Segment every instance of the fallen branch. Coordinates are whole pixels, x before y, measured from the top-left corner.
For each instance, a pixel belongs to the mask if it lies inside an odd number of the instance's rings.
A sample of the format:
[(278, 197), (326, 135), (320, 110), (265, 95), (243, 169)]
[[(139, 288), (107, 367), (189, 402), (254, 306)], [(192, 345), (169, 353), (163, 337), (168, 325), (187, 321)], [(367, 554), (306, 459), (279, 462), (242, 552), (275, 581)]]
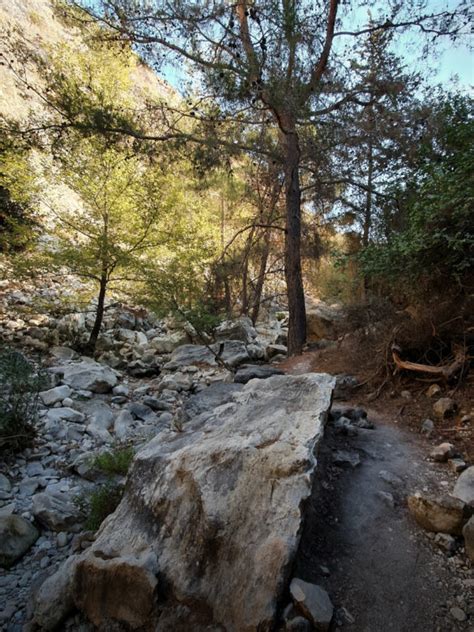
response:
[(425, 373), (438, 376), (448, 381), (464, 369), (467, 359), (467, 358), (464, 348), (458, 348), (455, 352), (454, 360), (449, 364), (438, 366), (427, 365), (403, 360), (399, 356), (400, 348), (393, 344), (392, 349), (392, 357), (397, 369)]

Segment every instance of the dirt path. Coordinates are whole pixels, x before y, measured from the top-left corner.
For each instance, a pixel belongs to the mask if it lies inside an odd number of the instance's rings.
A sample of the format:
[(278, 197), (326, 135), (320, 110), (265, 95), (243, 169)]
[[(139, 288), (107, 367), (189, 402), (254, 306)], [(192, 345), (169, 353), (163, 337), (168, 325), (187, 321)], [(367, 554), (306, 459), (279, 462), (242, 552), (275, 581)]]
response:
[[(406, 495), (418, 490), (438, 493), (451, 490), (456, 477), (445, 466), (426, 461), (426, 447), (419, 438), (369, 410), (369, 418), (377, 424), (374, 430), (359, 429), (356, 437), (338, 435), (330, 423), (327, 428), (327, 435), (320, 452), (320, 474), (312, 497), (295, 575), (325, 587), (337, 609), (334, 630), (345, 629), (355, 632), (444, 632), (474, 630), (474, 574), (462, 549), (450, 553), (439, 546), (433, 536), (424, 532), (413, 522), (406, 509)], [(336, 463), (341, 450), (361, 461), (354, 467)], [(295, 372), (304, 372), (306, 360), (294, 367)]]

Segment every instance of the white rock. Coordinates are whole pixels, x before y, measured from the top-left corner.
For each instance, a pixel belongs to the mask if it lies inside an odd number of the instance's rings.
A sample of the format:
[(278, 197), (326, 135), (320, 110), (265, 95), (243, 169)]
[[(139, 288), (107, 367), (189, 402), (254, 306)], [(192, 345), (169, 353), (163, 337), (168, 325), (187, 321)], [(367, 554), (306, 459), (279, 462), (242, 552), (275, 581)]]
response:
[(67, 385), (61, 385), (48, 390), (44, 391), (39, 394), (42, 401), (46, 406), (51, 406), (69, 397), (73, 390)]
[[(120, 589), (116, 565), (103, 563), (118, 556), (122, 576), (134, 575), (136, 567), (125, 560), (149, 549), (157, 555), (157, 565), (170, 588), (162, 597), (163, 608), (180, 600), (188, 603), (191, 611), (205, 608), (214, 618), (207, 623), (224, 627), (229, 632), (270, 628), (276, 621), (281, 588), (298, 547), (302, 526), (302, 505), (311, 492), (312, 478), (316, 464), (314, 449), (321, 437), (335, 379), (327, 375), (309, 374), (298, 376), (275, 376), (265, 380), (253, 380), (236, 392), (233, 401), (204, 411), (184, 424), (184, 433), (165, 429), (136, 455), (128, 477), (124, 498), (116, 511), (105, 522), (81, 565), (80, 588), (77, 598), (87, 612), (98, 612), (91, 604), (98, 604), (96, 596), (100, 594), (100, 623), (107, 624), (102, 617), (115, 608), (119, 593), (124, 612), (133, 609), (136, 597)], [(146, 589), (149, 596), (142, 604), (141, 613), (153, 608), (155, 601), (153, 591)], [(179, 629), (173, 618), (167, 621), (168, 629)], [(146, 628), (150, 621), (139, 621)]]

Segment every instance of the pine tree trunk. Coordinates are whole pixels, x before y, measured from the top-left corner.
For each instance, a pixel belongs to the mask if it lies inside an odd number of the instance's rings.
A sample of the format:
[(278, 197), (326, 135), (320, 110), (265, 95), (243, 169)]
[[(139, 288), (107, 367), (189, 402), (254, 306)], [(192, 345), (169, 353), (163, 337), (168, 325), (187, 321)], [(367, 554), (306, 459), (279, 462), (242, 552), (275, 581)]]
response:
[(285, 267), (289, 315), (288, 344), (288, 356), (301, 355), (303, 346), (306, 340), (306, 314), (301, 262), (301, 193), (299, 177), (300, 150), (296, 130), (285, 125), (286, 130), (283, 134), (283, 144), (285, 159), (286, 213)]
[(107, 276), (103, 273), (100, 280), (100, 286), (96, 314), (94, 324), (88, 341), (85, 347), (85, 352), (92, 355), (95, 351), (96, 345), (101, 328), (103, 319), (105, 304), (105, 300), (107, 285)]

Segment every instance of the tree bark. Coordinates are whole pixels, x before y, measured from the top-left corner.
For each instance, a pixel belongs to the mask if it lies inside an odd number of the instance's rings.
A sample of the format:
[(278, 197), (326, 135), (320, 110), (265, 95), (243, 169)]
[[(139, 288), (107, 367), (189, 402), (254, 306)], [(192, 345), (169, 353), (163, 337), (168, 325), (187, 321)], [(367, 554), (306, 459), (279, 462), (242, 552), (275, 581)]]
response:
[(285, 130), (282, 134), (282, 139), (285, 161), (286, 224), (285, 255), (285, 273), (287, 289), (289, 316), (288, 341), (288, 356), (301, 355), (306, 338), (306, 314), (301, 262), (301, 193), (299, 175), (300, 151), (297, 133), (293, 125), (289, 126), (285, 125)]
[(88, 341), (85, 347), (85, 351), (90, 354), (93, 354), (95, 350), (103, 319), (105, 304), (105, 300), (107, 285), (107, 275), (103, 273), (100, 280), (100, 286), (96, 314), (94, 324)]

